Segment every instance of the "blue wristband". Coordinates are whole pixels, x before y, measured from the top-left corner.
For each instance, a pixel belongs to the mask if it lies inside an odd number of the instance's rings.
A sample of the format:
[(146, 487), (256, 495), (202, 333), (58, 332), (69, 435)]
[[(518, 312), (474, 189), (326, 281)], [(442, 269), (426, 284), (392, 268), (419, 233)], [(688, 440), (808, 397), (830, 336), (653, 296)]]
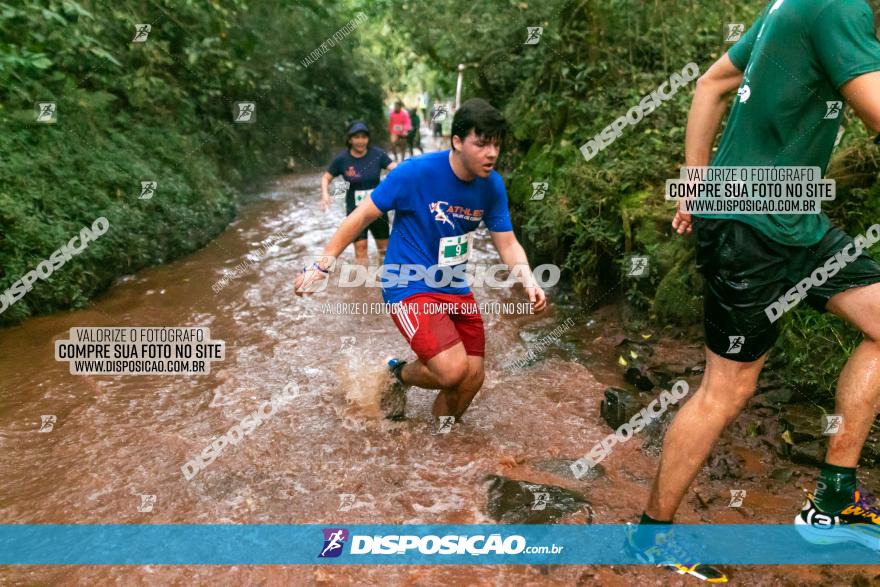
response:
[(330, 274), (329, 270), (327, 270), (323, 268), (316, 262), (314, 262), (311, 267), (302, 269), (304, 274), (308, 269), (315, 269), (325, 274)]

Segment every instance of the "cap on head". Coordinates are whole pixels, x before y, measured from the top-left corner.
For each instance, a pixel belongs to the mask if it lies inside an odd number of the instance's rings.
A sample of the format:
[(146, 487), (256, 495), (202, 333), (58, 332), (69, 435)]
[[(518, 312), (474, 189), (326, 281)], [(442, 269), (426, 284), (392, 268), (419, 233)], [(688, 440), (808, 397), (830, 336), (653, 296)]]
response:
[(369, 136), (370, 132), (368, 126), (364, 122), (360, 121), (354, 121), (349, 127), (347, 131), (347, 139), (356, 134), (360, 132), (367, 134)]

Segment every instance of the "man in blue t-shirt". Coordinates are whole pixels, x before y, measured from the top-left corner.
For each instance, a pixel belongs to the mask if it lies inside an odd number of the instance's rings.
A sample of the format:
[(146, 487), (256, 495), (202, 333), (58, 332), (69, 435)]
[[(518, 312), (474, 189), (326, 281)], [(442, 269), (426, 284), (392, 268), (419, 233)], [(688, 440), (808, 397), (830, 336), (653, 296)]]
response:
[(473, 99), (464, 103), (453, 120), (452, 149), (420, 156), (403, 162), (348, 216), (324, 249), (322, 260), (305, 269), (295, 282), (296, 295), (303, 295), (302, 288), (328, 274), (333, 261), (365, 226), (390, 210), (395, 210), (395, 218), (382, 275), (384, 301), (395, 304), (392, 318), (418, 357), (418, 361), (389, 360), (389, 368), (394, 378), (381, 403), (388, 418), (402, 419), (408, 385), (439, 390), (431, 412), (446, 425), (461, 417), (483, 384), (485, 334), (477, 304), (464, 279), (468, 259), (473, 249), (474, 230), (484, 221), (503, 262), (520, 278), (536, 313), (546, 308), (546, 297), (532, 275), (526, 254), (513, 233), (508, 211), (507, 195), (501, 176), (493, 170), (507, 126), (503, 116), (483, 99)]

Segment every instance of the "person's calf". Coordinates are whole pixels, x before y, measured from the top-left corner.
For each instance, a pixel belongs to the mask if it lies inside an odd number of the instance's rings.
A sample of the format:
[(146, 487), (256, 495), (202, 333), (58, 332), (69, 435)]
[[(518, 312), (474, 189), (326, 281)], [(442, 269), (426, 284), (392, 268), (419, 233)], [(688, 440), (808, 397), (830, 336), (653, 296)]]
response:
[(355, 253), (356, 263), (363, 266), (367, 266), (369, 262), (368, 248), (367, 241), (362, 239), (362, 240), (355, 241), (354, 245)]
[(435, 417), (446, 416), (450, 415), (455, 417), (458, 422), (466, 411), (481, 388), (484, 380), (484, 373), (482, 370), (474, 371), (468, 373), (466, 378), (457, 387), (450, 389), (445, 389), (440, 392), (435, 400), (432, 412)]
[(838, 380), (835, 409), (835, 415), (840, 416), (840, 421), (835, 421), (836, 431), (830, 435), (826, 461), (831, 464), (843, 467), (856, 467), (862, 448), (877, 414), (880, 397), (880, 344), (867, 336), (850, 356)]
[(735, 419), (754, 392), (754, 386), (747, 384), (721, 386), (718, 379), (705, 378), (697, 392), (678, 412), (668, 428), (664, 439), (660, 465), (654, 480), (645, 513), (656, 520), (672, 520), (685, 494), (725, 428)]

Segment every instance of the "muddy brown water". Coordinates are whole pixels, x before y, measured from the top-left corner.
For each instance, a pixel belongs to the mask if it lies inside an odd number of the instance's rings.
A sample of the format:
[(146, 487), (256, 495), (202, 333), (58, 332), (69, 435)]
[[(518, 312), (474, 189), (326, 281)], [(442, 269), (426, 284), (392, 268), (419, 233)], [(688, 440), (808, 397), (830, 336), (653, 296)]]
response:
[[(344, 215), (340, 203), (325, 215), (317, 210), (319, 175), (312, 173), (281, 177), (243, 207), (239, 218), (205, 248), (178, 261), (121, 279), (88, 309), (33, 319), (0, 333), (0, 523), (234, 523), (238, 524), (489, 523), (486, 476), (493, 475), (559, 486), (582, 493), (589, 502), (594, 523), (621, 523), (638, 519), (658, 458), (640, 450), (641, 438), (618, 446), (604, 462), (605, 476), (577, 481), (552, 464), (581, 456), (611, 430), (599, 416), (599, 402), (607, 385), (625, 385), (617, 362), (622, 335), (614, 306), (588, 314), (555, 304), (543, 315), (487, 314), (487, 383), (462, 421), (450, 434), (436, 435), (430, 417), (431, 391), (410, 390), (407, 421), (393, 424), (376, 417), (375, 394), (384, 382), (383, 359), (391, 355), (411, 356), (388, 316), (324, 314), (326, 303), (380, 302), (379, 289), (334, 289), (303, 300), (293, 297), (291, 283), (305, 256), (318, 252)], [(342, 566), (81, 566), (0, 568), (0, 583), (13, 585), (565, 585), (696, 584), (693, 580), (648, 567), (547, 566)], [(225, 340), (227, 357), (204, 376), (73, 376), (54, 356), (53, 342), (79, 326), (208, 326), (214, 339)], [(726, 433), (718, 451), (740, 462), (739, 477), (714, 480), (703, 472), (682, 507), (678, 522), (789, 523), (801, 505), (802, 488), (812, 487), (812, 470), (780, 461), (768, 449), (748, 440), (747, 429), (758, 417), (747, 413)], [(870, 584), (880, 567), (727, 567), (734, 585)], [(302, 393), (188, 482), (181, 473), (182, 464), (293, 380)], [(657, 360), (691, 367), (702, 361), (701, 346), (652, 337)], [(569, 316), (576, 322), (530, 366), (512, 368), (536, 342)], [(478, 289), (478, 302), (520, 302), (522, 291)], [(494, 262), (497, 258), (484, 231), (478, 240), (477, 259)], [(743, 508), (727, 508), (730, 488), (748, 491)], [(246, 269), (216, 293), (212, 286), (244, 261)], [(40, 434), (41, 414), (57, 416), (53, 431)], [(151, 512), (138, 512), (143, 494), (157, 496)], [(559, 523), (588, 523), (587, 516), (575, 513)], [(266, 250), (260, 247), (273, 235), (282, 237)], [(689, 377), (694, 390), (700, 378)]]

